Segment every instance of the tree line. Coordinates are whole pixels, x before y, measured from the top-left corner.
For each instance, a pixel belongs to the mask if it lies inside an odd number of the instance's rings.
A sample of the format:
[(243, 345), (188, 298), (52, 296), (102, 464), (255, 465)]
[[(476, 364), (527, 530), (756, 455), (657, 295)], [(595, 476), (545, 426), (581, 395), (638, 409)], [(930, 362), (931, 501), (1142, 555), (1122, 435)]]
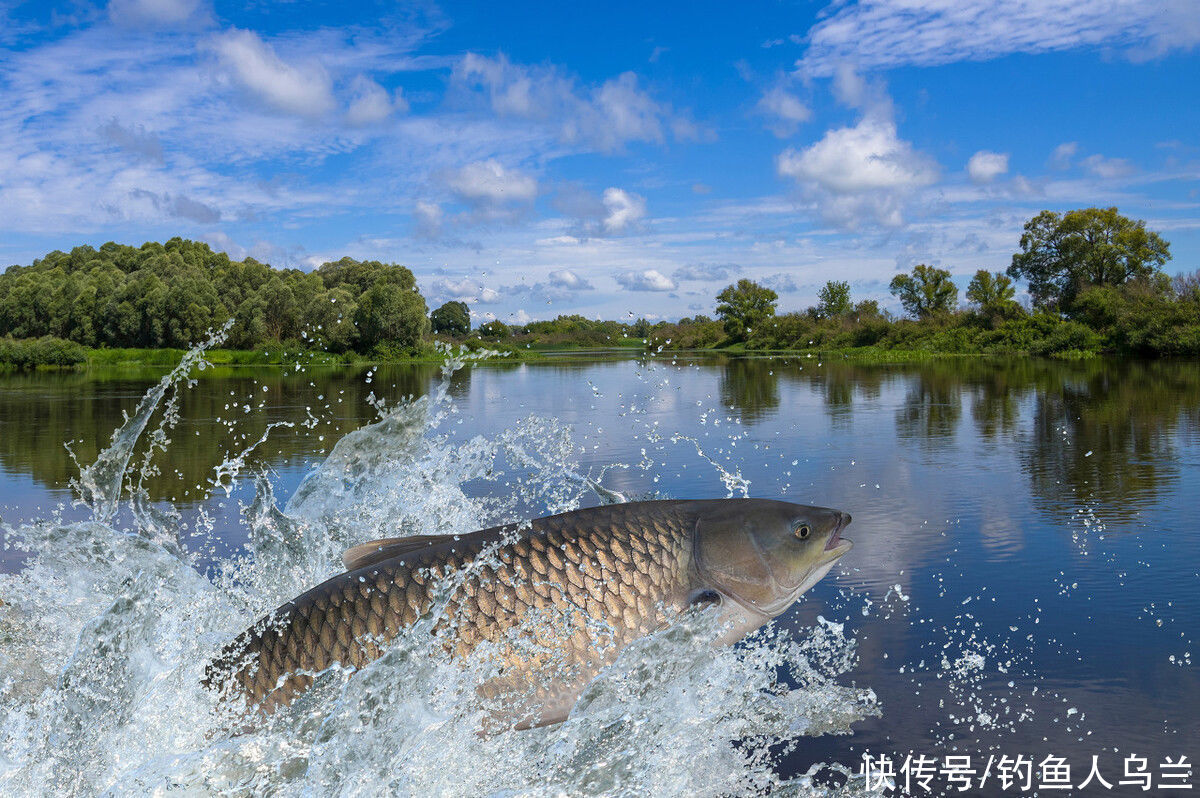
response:
[[(739, 347), (760, 350), (875, 348), (937, 352), (1114, 353), (1145, 355), (1200, 354), (1200, 272), (1171, 279), (1160, 268), (1170, 259), (1170, 245), (1141, 221), (1122, 216), (1116, 208), (1088, 208), (1062, 213), (1044, 211), (1028, 221), (1007, 272), (978, 271), (966, 287), (964, 308), (950, 272), (924, 263), (894, 277), (888, 286), (906, 313), (897, 318), (872, 300), (853, 301), (848, 282), (831, 280), (819, 292), (817, 304), (800, 313), (776, 314), (777, 293), (745, 278), (716, 295), (715, 319), (704, 315), (668, 322), (594, 320), (575, 314), (515, 326), (493, 319), (473, 329), (469, 307), (461, 301), (448, 302), (429, 313), (411, 271), (403, 266), (345, 258), (325, 263), (312, 271), (273, 268), (250, 257), (237, 261), (203, 243), (178, 238), (134, 247), (110, 243), (52, 252), (28, 266), (12, 266), (0, 275), (0, 362), (21, 365), (78, 363), (87, 356), (83, 348), (188, 348), (213, 328), (232, 319), (227, 346), (245, 350), (276, 346), (388, 358), (420, 351), (434, 334), (444, 339), (499, 348), (648, 346), (675, 348)], [(1031, 302), (1029, 309), (1016, 301), (1016, 281), (1025, 281)]]
[[(978, 269), (965, 290), (966, 307), (959, 306), (959, 290), (949, 271), (924, 264), (894, 276), (888, 287), (908, 316), (899, 318), (881, 309), (873, 299), (852, 303), (849, 282), (829, 280), (818, 294), (818, 304), (800, 313), (775, 314), (776, 292), (744, 278), (717, 295), (716, 319), (700, 317), (654, 327), (653, 345), (683, 348), (736, 345), (759, 350), (878, 348), (953, 353), (1015, 353), (1085, 355), (1103, 352), (1143, 356), (1200, 355), (1200, 271), (1171, 278), (1161, 268), (1170, 258), (1170, 244), (1140, 221), (1122, 216), (1116, 208), (1088, 208), (1059, 213), (1044, 211), (1027, 222), (1016, 253), (1005, 273)], [(1017, 280), (1026, 282), (1031, 303), (1028, 309), (1015, 300)]]
[(279, 344), (321, 349), (332, 352), (370, 352), (381, 347), (418, 348), (428, 336), (431, 324), (412, 272), (403, 266), (347, 258), (323, 264), (312, 272), (275, 268), (251, 258), (235, 260), (203, 243), (174, 238), (163, 244), (150, 242), (137, 247), (108, 243), (98, 248), (79, 246), (68, 252), (55, 251), (27, 266), (12, 266), (0, 275), (0, 338), (33, 339), (51, 336), (88, 347), (185, 348), (202, 339), (209, 330), (233, 319), (226, 345), (243, 350)]

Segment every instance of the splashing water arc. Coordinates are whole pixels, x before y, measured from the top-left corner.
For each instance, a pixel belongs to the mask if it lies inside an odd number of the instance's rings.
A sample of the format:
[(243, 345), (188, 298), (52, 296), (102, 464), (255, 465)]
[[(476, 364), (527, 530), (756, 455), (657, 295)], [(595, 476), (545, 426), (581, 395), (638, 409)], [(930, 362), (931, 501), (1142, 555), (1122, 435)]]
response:
[[(412, 533), (454, 533), (530, 517), (527, 507), (546, 514), (576, 509), (584, 499), (624, 500), (578, 472), (570, 430), (552, 419), (529, 418), (499, 434), (451, 446), (441, 427), (458, 412), (446, 386), (464, 359), (449, 357), (440, 386), (428, 396), (388, 406), (377, 402), (378, 420), (343, 437), (280, 509), (267, 474), (241, 475), (260, 441), (226, 455), (207, 488), (228, 493), (237, 480), (253, 479), (255, 498), (241, 507), (247, 547), (227, 556), (213, 555), (219, 533), (212, 518), (185, 535), (179, 512), (151, 502), (141, 486), (169, 454), (179, 398), (224, 332), (218, 331), (148, 392), (93, 464), (83, 467), (73, 486), (92, 518), (75, 524), (50, 519), (3, 529), (6, 539), (29, 555), (22, 571), (0, 576), (0, 788), (5, 795), (194, 793), (239, 795), (278, 791), (312, 794), (746, 794), (783, 787), (798, 795), (867, 795), (854, 773), (841, 788), (819, 786), (808, 774), (783, 782), (773, 769), (772, 746), (806, 736), (849, 732), (852, 723), (879, 711), (872, 691), (834, 682), (855, 663), (854, 644), (837, 625), (822, 623), (807, 636), (767, 630), (735, 648), (710, 648), (711, 614), (698, 613), (628, 648), (590, 684), (569, 720), (555, 727), (479, 737), (484, 708), (475, 689), (491, 675), (485, 651), (464, 661), (450, 659), (430, 631), (436, 619), (428, 617), (400, 635), (384, 656), (353, 676), (331, 668), (302, 701), (252, 729), (200, 684), (205, 665), (219, 648), (256, 617), (340, 570), (341, 551), (370, 538)], [(498, 481), (507, 471), (515, 488), (472, 499), (462, 488), (470, 480)]]

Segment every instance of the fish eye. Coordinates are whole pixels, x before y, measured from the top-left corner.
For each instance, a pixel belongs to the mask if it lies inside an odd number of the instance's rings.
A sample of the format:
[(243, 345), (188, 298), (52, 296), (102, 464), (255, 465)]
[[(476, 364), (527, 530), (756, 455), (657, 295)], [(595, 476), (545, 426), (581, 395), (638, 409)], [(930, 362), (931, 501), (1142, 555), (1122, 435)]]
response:
[(801, 524), (794, 530), (795, 537), (801, 540), (805, 540), (811, 535), (811, 527), (807, 524)]

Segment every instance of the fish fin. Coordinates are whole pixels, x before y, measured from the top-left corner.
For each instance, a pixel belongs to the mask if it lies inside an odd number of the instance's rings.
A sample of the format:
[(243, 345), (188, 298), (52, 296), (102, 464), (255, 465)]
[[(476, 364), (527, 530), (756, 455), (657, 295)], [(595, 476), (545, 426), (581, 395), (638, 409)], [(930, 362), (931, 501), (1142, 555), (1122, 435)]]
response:
[(463, 537), (450, 534), (445, 535), (424, 535), (377, 539), (347, 549), (342, 556), (343, 562), (347, 570), (354, 570), (398, 556), (418, 551)]

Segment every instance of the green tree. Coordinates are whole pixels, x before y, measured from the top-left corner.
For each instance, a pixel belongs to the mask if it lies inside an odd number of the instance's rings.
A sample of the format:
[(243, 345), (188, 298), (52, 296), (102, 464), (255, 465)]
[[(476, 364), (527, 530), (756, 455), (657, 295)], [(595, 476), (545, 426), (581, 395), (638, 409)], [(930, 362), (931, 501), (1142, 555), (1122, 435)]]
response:
[(480, 336), (485, 339), (492, 340), (500, 340), (509, 337), (511, 333), (510, 328), (504, 323), (498, 320), (494, 320), (481, 325), (478, 329)]
[(728, 286), (717, 295), (716, 315), (722, 320), (726, 334), (735, 341), (745, 340), (755, 329), (759, 328), (775, 315), (775, 304), (778, 298), (776, 292), (753, 281), (744, 278)]
[(1116, 207), (1072, 210), (1062, 214), (1045, 210), (1027, 222), (1020, 240), (1021, 251), (1013, 255), (1007, 275), (1026, 280), (1036, 306), (1068, 311), (1077, 296), (1088, 286), (1120, 286), (1134, 279), (1150, 279), (1170, 257), (1169, 244), (1156, 233), (1146, 229), (1145, 222), (1120, 215)]
[(433, 333), (443, 333), (451, 335), (466, 335), (470, 332), (471, 326), (469, 309), (465, 302), (458, 301), (449, 301), (432, 312), (431, 319)]
[(848, 282), (842, 281), (829, 281), (818, 292), (818, 313), (824, 317), (833, 318), (843, 316), (851, 312), (853, 308), (850, 297), (850, 286)]
[(1015, 291), (1011, 279), (999, 272), (992, 273), (980, 268), (976, 273), (968, 286), (966, 293), (967, 300), (977, 306), (979, 313), (992, 321), (993, 325), (1006, 318), (1011, 318), (1020, 312), (1020, 306), (1014, 301)]
[(913, 267), (912, 275), (901, 273), (892, 278), (889, 288), (891, 293), (898, 297), (906, 312), (920, 319), (925, 319), (953, 311), (957, 304), (958, 288), (950, 279), (950, 272), (922, 264)]
[(968, 301), (978, 306), (982, 309), (1003, 304), (1014, 301), (1015, 292), (1011, 280), (1001, 272), (992, 273), (980, 268), (976, 273), (967, 288), (966, 295)]
[(360, 347), (364, 352), (383, 342), (411, 348), (417, 347), (429, 332), (430, 325), (424, 300), (415, 291), (391, 282), (381, 282), (376, 284), (360, 297), (355, 313), (355, 321), (358, 331)]

